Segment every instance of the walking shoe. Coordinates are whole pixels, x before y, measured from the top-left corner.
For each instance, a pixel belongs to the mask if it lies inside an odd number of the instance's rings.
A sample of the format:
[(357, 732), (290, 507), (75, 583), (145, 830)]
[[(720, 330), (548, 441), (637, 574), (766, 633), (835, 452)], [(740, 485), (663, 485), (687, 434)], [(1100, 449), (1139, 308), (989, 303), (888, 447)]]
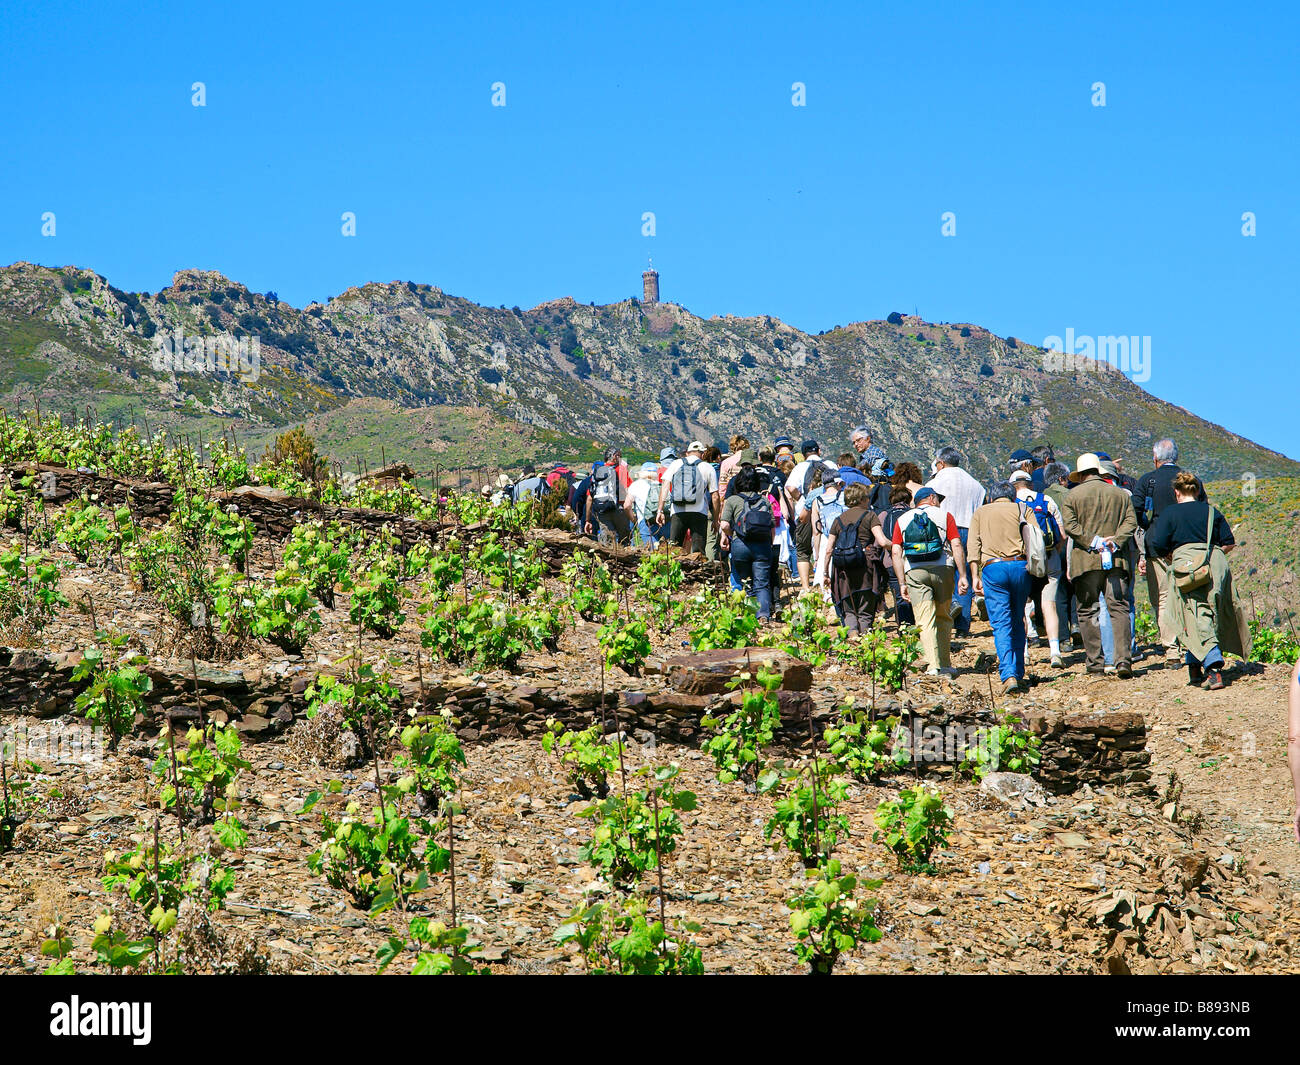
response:
[(1051, 655), (1050, 663), (1053, 668), (1060, 669), (1064, 668), (1063, 659), (1059, 654)]
[(938, 671), (940, 674), (949, 677), (956, 677), (960, 671), (955, 667), (950, 666), (946, 667), (940, 667)]
[(1206, 674), (1206, 679), (1202, 686), (1207, 690), (1214, 691), (1221, 690), (1226, 686), (1220, 669), (1216, 668), (1205, 670)]
[(1167, 663), (1173, 664), (1177, 664), (1183, 657), (1177, 646), (1165, 648), (1165, 658)]
[(1077, 629), (1071, 633), (1070, 639), (1073, 649), (1078, 650), (1083, 649), (1084, 645), (1082, 634)]
[(1200, 686), (1204, 680), (1204, 673), (1200, 664), (1196, 663), (1188, 664), (1188, 685)]
[(980, 596), (975, 598), (973, 602), (973, 606), (980, 619), (986, 621), (988, 620), (988, 615), (986, 602), (984, 597)]
[(1004, 694), (1011, 694), (1019, 692), (1021, 689), (1020, 681), (1016, 678), (1012, 677), (1003, 682), (1003, 688)]
[(1130, 679), (1134, 675), (1130, 663), (1123, 663), (1116, 666), (1116, 676), (1122, 679)]
[(1116, 667), (1112, 665), (1108, 665), (1104, 667), (1103, 672), (1108, 675), (1112, 675), (1116, 673)]

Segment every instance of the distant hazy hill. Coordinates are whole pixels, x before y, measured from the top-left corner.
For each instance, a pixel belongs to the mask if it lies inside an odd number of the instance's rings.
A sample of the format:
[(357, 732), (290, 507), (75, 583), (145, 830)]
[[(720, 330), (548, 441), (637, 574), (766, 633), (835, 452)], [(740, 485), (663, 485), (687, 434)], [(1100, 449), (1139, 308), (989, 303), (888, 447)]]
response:
[[(412, 282), (371, 283), (301, 310), (255, 293), (217, 273), (184, 270), (160, 294), (125, 294), (91, 271), (16, 264), (0, 269), (0, 401), (67, 411), (91, 406), (103, 417), (126, 422), (131, 416), (206, 437), (233, 427), (242, 441), (260, 442), (285, 426), (306, 421), (339, 459), (379, 462), (381, 447), (423, 467), (434, 462), (510, 466), (530, 455), (579, 455), (609, 441), (647, 451), (697, 438), (720, 442), (739, 429), (765, 441), (780, 432), (819, 437), (829, 452), (845, 446), (850, 425), (867, 423), (891, 456), (920, 458), (950, 442), (967, 451), (973, 471), (984, 477), (1016, 447), (1050, 440), (1064, 455), (1095, 447), (1125, 459), (1135, 473), (1148, 467), (1151, 441), (1165, 434), (1178, 439), (1186, 465), (1211, 478), (1296, 476), (1300, 464), (1148, 394), (1116, 371), (1045, 373), (1041, 348), (998, 337), (975, 325), (871, 321), (811, 336), (769, 317), (701, 319), (674, 304), (585, 306), (565, 298), (527, 309), (491, 309)], [(155, 337), (185, 335), (258, 336), (261, 344), (261, 374), (248, 384), (229, 374), (157, 371), (149, 359)]]

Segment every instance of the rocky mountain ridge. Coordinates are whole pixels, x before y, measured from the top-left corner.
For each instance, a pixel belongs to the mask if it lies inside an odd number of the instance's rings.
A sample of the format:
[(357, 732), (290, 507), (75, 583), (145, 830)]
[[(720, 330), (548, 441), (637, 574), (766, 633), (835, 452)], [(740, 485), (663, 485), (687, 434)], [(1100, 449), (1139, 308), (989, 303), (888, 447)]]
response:
[[(395, 410), (448, 405), (481, 408), (538, 429), (650, 451), (694, 438), (721, 442), (738, 430), (765, 441), (780, 432), (820, 438), (828, 452), (846, 445), (849, 427), (864, 422), (892, 456), (919, 458), (950, 442), (967, 452), (973, 472), (985, 477), (1016, 447), (1048, 440), (1066, 454), (1099, 447), (1145, 469), (1152, 441), (1166, 434), (1178, 439), (1190, 466), (1209, 477), (1295, 476), (1300, 464), (1151, 395), (1105, 363), (1070, 372), (1045, 370), (1042, 349), (971, 324), (926, 322), (903, 314), (808, 334), (769, 316), (700, 318), (678, 304), (629, 300), (597, 306), (562, 297), (525, 309), (490, 308), (415, 282), (369, 283), (299, 309), (210, 271), (181, 270), (159, 294), (126, 293), (91, 271), (17, 263), (0, 270), (0, 397), (10, 406), (43, 400), (58, 410), (90, 406), (112, 419), (142, 410), (178, 431), (239, 425), (246, 437), (329, 415), (361, 397), (390, 401)], [(155, 368), (158, 341), (182, 336), (258, 340), (260, 363), (256, 376), (208, 368)]]

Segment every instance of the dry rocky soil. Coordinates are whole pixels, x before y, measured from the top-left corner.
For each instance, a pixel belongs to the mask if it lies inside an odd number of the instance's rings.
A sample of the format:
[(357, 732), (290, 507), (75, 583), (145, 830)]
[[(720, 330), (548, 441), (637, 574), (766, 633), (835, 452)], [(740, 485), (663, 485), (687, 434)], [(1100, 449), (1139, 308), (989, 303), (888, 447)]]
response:
[[(1145, 716), (1152, 762), (1151, 784), (1110, 785), (1009, 803), (948, 772), (930, 772), (956, 814), (950, 845), (937, 855), (938, 875), (904, 875), (872, 835), (874, 807), (909, 782), (909, 774), (852, 787), (847, 807), (853, 834), (837, 850), (845, 870), (881, 880), (877, 919), (884, 938), (842, 957), (838, 971), (941, 973), (1295, 972), (1291, 938), (1300, 910), (1300, 851), (1291, 835), (1292, 798), (1285, 753), (1287, 666), (1238, 666), (1222, 693), (1187, 687), (1185, 671), (1165, 668), (1154, 655), (1138, 662), (1133, 680), (1085, 679), (1081, 651), (1068, 654), (1064, 672), (1050, 670), (1045, 651), (1034, 650), (1031, 666), (1041, 683), (1007, 703), (1031, 710), (1133, 710)], [(599, 882), (578, 852), (591, 827), (576, 814), (586, 806), (534, 735), (470, 740), (457, 832), (458, 910), (489, 965), (501, 973), (578, 973), (581, 960), (552, 938), (556, 927)], [(301, 723), (274, 737), (248, 736), (241, 785), (248, 846), (225, 858), (238, 877), (226, 909), (213, 917), (208, 968), (303, 973), (371, 973), (396, 915), (371, 919), (307, 868), (318, 842), (322, 809), (300, 814), (306, 796), (337, 777), (347, 797), (374, 800), (371, 769), (343, 771), (315, 763)], [(36, 760), (39, 768), (10, 764), (9, 780), (28, 779), (37, 798), (12, 850), (0, 857), (0, 973), (40, 972), (39, 946), (56, 915), (76, 942), (77, 969), (92, 972), (91, 925), (107, 905), (125, 913), (131, 904), (100, 884), (104, 851), (128, 849), (153, 820), (152, 737), (136, 735), (96, 764)], [(804, 882), (798, 860), (767, 845), (763, 831), (772, 800), (715, 781), (712, 760), (696, 746), (657, 743), (639, 731), (627, 736), (628, 769), (671, 761), (681, 764), (680, 784), (698, 793), (698, 810), (683, 815), (685, 834), (665, 867), (668, 913), (695, 920), (708, 972), (789, 973), (802, 971), (789, 949), (787, 900)], [(593, 625), (566, 633), (558, 654), (527, 655), (515, 673), (459, 674), (423, 664), (426, 682), (498, 691), (522, 685), (592, 689), (598, 684)], [(134, 632), (155, 657), (169, 654), (158, 607), (119, 574), (81, 566), (63, 582), (66, 595), (95, 602), (98, 622)], [(951, 682), (912, 675), (901, 701), (987, 697), (987, 679), (976, 666), (993, 650), (988, 628), (979, 623), (954, 656), (962, 673)], [(286, 659), (268, 648), (227, 665), (228, 669), (310, 671), (336, 660), (352, 637), (331, 618), (304, 658)], [(818, 706), (871, 698), (868, 681), (833, 662), (815, 673), (811, 695)], [(90, 639), (90, 618), (69, 609), (44, 633), (41, 650), (73, 653)], [(415, 680), (416, 620), (392, 641), (366, 640), (366, 654), (394, 654), (403, 681)], [(415, 904), (431, 916), (446, 920), (450, 901), (444, 875)], [(629, 678), (614, 670), (605, 679), (612, 689), (657, 691), (660, 677)], [(681, 630), (656, 638), (656, 655), (683, 654)], [(21, 723), (20, 709), (0, 712), (0, 726)], [(177, 830), (165, 814), (161, 832), (170, 840)]]

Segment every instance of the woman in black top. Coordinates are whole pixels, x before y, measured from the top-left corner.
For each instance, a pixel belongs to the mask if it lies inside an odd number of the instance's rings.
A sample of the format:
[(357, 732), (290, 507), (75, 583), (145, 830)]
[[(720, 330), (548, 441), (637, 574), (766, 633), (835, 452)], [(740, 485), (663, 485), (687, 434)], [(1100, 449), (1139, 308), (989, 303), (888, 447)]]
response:
[(1207, 561), (1207, 528), (1209, 532), (1208, 560), (1212, 579), (1200, 588), (1179, 592), (1172, 571), (1165, 617), (1178, 633), (1189, 670), (1189, 681), (1214, 691), (1224, 687), (1222, 672), (1224, 649), (1243, 655), (1248, 652), (1248, 640), (1242, 636), (1231, 587), (1231, 573), (1225, 557), (1235, 546), (1232, 530), (1221, 512), (1196, 497), (1203, 491), (1196, 476), (1181, 470), (1172, 482), (1176, 503), (1163, 509), (1146, 536), (1147, 554), (1165, 559), (1187, 573)]
[[(1175, 491), (1176, 503), (1164, 509), (1148, 533), (1146, 543), (1149, 553), (1160, 556), (1170, 556), (1176, 548), (1188, 544), (1205, 544), (1209, 515), (1210, 503), (1197, 500), (1193, 494), (1184, 495)], [(1221, 512), (1215, 507), (1212, 542), (1227, 554), (1236, 546), (1231, 528)]]
[(763, 483), (760, 473), (754, 467), (744, 466), (730, 481), (736, 490), (723, 506), (720, 518), (720, 548), (729, 554), (731, 571), (750, 599), (756, 601), (758, 617), (761, 622), (769, 620), (773, 611), (773, 530), (771, 526), (750, 538), (739, 535), (737, 525), (748, 504), (760, 503), (767, 494), (767, 485)]

